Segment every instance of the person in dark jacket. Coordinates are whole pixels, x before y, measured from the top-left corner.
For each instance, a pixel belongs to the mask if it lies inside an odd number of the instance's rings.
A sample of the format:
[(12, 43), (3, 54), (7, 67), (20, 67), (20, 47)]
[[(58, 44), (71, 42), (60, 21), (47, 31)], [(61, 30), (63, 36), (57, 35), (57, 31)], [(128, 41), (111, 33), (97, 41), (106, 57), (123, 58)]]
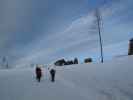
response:
[(40, 81), (42, 76), (42, 72), (40, 67), (36, 67), (36, 78), (38, 81), (39, 83)]
[(56, 81), (55, 80), (55, 76), (56, 70), (52, 68), (50, 71), (51, 79), (52, 82)]

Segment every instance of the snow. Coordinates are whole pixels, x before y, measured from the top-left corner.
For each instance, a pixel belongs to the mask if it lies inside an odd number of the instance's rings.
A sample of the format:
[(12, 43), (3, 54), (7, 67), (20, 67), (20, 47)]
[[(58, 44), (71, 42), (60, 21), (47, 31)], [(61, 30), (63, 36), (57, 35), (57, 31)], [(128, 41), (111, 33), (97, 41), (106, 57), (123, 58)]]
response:
[(43, 77), (40, 83), (37, 82), (35, 78), (35, 72), (34, 74), (35, 69), (31, 68), (16, 69), (4, 70), (0, 70), (0, 100), (133, 100), (133, 66), (132, 68), (133, 62), (133, 56), (128, 56), (119, 59), (115, 59), (112, 61), (101, 64), (102, 63), (88, 64), (83, 64), (75, 65), (60, 67), (56, 68), (56, 76), (55, 81), (53, 84), (50, 80), (50, 76), (48, 70), (45, 68), (43, 68)]

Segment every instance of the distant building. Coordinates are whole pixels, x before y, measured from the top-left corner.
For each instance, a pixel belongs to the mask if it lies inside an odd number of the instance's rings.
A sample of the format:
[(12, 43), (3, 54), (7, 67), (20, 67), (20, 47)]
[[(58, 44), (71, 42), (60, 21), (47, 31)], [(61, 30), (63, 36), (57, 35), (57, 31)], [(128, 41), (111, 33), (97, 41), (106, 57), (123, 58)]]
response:
[(70, 60), (66, 61), (67, 62), (63, 65), (71, 65), (75, 63), (71, 60)]
[(54, 65), (59, 66), (67, 65), (78, 64), (78, 59), (76, 57), (73, 62), (73, 60), (67, 60), (67, 61), (64, 59), (57, 60), (54, 64)]
[(91, 63), (92, 62), (92, 58), (86, 58), (84, 61), (84, 63)]
[(54, 63), (56, 66), (62, 66), (66, 64), (66, 61), (63, 59), (61, 59), (57, 61)]
[(132, 38), (129, 42), (128, 56), (129, 55), (133, 55), (133, 40)]
[(76, 64), (78, 64), (78, 60), (79, 59), (75, 58), (73, 63)]

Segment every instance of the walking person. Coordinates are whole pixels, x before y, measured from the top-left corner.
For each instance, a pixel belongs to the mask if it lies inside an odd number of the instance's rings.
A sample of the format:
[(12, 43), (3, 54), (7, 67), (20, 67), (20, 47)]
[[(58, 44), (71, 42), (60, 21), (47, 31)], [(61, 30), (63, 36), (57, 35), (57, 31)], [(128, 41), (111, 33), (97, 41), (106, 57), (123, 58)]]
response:
[(54, 82), (55, 80), (55, 75), (56, 71), (53, 67), (50, 71), (51, 78), (51, 82)]
[(42, 72), (41, 68), (37, 66), (36, 69), (36, 78), (38, 81), (39, 83), (40, 81), (42, 76)]

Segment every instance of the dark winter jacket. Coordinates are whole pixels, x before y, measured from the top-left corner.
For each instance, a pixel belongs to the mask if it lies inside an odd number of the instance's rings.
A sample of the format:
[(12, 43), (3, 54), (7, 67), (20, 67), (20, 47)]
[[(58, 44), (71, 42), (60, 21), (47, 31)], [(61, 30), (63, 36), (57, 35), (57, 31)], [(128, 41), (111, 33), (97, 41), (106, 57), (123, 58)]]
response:
[(41, 68), (37, 67), (36, 68), (36, 75), (39, 77), (43, 76), (42, 75)]
[(55, 69), (51, 69), (50, 72), (51, 75), (55, 75), (56, 71)]

